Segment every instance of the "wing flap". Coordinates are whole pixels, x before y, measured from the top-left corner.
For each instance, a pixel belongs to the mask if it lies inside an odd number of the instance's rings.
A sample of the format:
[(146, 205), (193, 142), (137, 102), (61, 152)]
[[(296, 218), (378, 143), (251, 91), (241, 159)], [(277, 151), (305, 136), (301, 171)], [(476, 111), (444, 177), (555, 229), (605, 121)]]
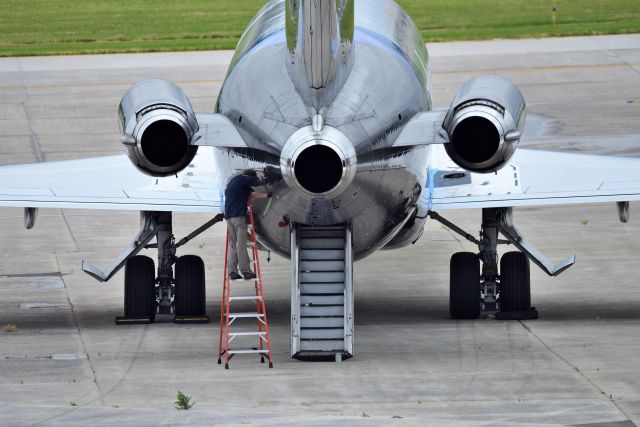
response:
[(214, 167), (213, 147), (201, 147), (193, 161), (186, 169), (177, 175), (164, 178), (154, 178), (137, 171), (125, 155), (55, 162), (0, 167), (0, 206), (15, 207), (102, 209), (190, 212), (219, 212), (222, 204), (222, 190)]
[(444, 184), (435, 179), (431, 184), (427, 183), (428, 192), (423, 192), (420, 200), (422, 207), (435, 210), (500, 207), (533, 206), (611, 202), (640, 200), (640, 159), (518, 149), (509, 164), (496, 174), (476, 174), (465, 171), (454, 165), (443, 152), (436, 152), (441, 148), (433, 145), (434, 155), (430, 170), (445, 171), (449, 174), (464, 174), (466, 180)]

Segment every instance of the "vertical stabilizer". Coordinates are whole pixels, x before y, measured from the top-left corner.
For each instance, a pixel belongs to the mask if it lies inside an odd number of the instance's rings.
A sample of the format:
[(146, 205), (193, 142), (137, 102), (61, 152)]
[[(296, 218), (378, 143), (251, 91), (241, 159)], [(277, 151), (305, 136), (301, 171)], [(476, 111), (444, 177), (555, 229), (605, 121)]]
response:
[[(285, 10), (287, 47), (289, 52), (288, 70), (300, 93), (308, 93), (311, 88), (316, 90), (339, 89), (350, 72), (354, 26), (354, 0), (286, 0)], [(331, 90), (333, 94), (338, 90)]]

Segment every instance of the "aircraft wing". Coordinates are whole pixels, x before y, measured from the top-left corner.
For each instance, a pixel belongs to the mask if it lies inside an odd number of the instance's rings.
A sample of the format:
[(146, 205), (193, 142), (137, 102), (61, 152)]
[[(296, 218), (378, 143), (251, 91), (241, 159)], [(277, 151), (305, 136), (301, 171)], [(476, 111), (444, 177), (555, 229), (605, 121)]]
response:
[(471, 173), (460, 168), (451, 161), (441, 145), (434, 145), (432, 161), (428, 169), (428, 179), (420, 200), (421, 208), (437, 211), (456, 209), (502, 207), (535, 206), (570, 204), (634, 201), (640, 200), (640, 159), (518, 149), (508, 164), (496, 173), (481, 174)]
[(216, 173), (212, 147), (201, 147), (191, 164), (176, 176), (161, 178), (154, 178), (139, 172), (124, 155), (57, 162), (7, 166), (0, 168), (0, 206), (44, 208), (69, 208), (193, 212), (219, 212), (222, 206), (223, 188)]

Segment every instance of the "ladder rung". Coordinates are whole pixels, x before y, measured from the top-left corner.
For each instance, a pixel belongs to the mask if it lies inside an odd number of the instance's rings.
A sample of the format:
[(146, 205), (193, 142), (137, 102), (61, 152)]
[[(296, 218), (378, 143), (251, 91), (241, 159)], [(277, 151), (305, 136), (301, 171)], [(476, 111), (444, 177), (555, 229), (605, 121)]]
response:
[(264, 317), (264, 314), (255, 313), (251, 312), (240, 312), (236, 313), (229, 313), (229, 317), (232, 318), (241, 318), (260, 317)]
[(268, 349), (234, 349), (236, 350), (229, 349), (228, 352), (230, 354), (249, 353), (264, 353), (264, 354), (268, 353)]
[(266, 335), (266, 332), (229, 332), (229, 335), (232, 336), (255, 336), (262, 335), (260, 336)]
[(239, 296), (229, 297), (230, 300), (254, 300), (256, 299), (261, 300), (262, 298), (261, 296), (257, 296), (253, 295), (255, 296)]

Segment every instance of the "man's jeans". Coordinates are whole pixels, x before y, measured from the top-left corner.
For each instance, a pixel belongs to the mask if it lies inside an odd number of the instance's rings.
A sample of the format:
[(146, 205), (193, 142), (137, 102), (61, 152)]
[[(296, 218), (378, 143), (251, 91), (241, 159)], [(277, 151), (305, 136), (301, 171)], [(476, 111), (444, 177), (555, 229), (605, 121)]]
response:
[(250, 272), (249, 258), (247, 248), (247, 226), (246, 217), (235, 217), (226, 219), (227, 223), (229, 239), (229, 245), (227, 259), (227, 274), (236, 271), (239, 262), (240, 272)]

